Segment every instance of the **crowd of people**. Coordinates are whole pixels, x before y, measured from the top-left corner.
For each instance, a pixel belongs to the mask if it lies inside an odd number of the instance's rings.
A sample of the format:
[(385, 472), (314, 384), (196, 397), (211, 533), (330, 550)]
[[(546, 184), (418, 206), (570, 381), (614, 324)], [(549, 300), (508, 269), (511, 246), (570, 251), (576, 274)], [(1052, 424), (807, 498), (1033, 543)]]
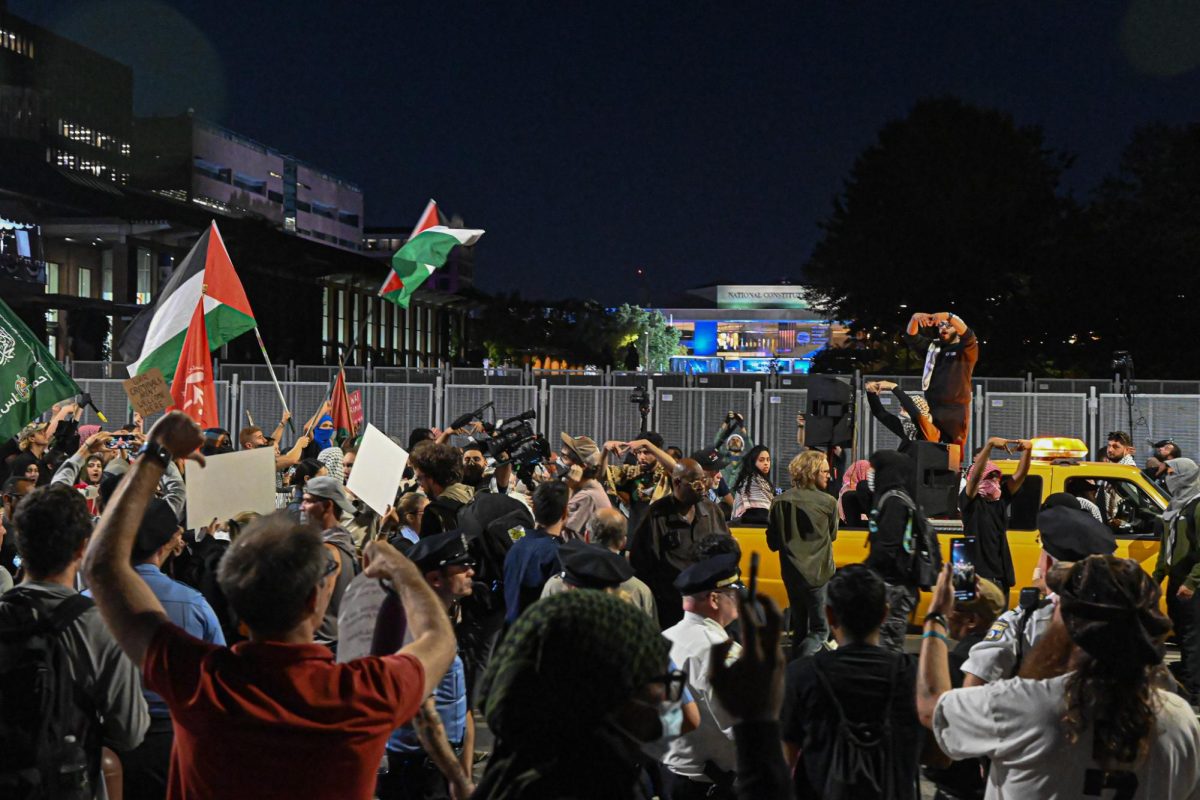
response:
[[(289, 448), (281, 445), (288, 419), (274, 429), (202, 430), (180, 413), (106, 432), (74, 422), (78, 409), (66, 403), (5, 445), (0, 564), (0, 795), (7, 797), (622, 798), (917, 798), (922, 778), (944, 798), (1120, 796), (1134, 798), (1200, 797), (1200, 728), (1192, 708), (1200, 672), (1195, 593), (1200, 577), (1200, 468), (1169, 441), (1158, 445), (1146, 474), (1170, 493), (1154, 577), (1133, 560), (1116, 558), (1109, 492), (1083, 484), (1045, 500), (1037, 517), (1044, 552), (1035, 576), (1016, 575), (1007, 543), (1009, 509), (1030, 468), (1030, 442), (989, 439), (966, 470), (960, 500), (963, 529), (976, 539), (974, 591), (963, 592), (941, 561), (938, 534), (919, 505), (915, 461), (900, 451), (881, 450), (843, 469), (836, 451), (805, 448), (781, 470), (731, 412), (709, 448), (685, 455), (651, 430), (619, 442), (565, 431), (539, 463), (514, 463), (491, 447), (483, 425), (410, 431), (406, 474), (392, 506), (378, 515), (346, 486), (358, 455), (356, 439), (339, 440), (326, 407), (315, 413)], [(278, 511), (263, 517), (235, 507), (200, 530), (186, 530), (186, 472), (234, 449), (274, 448)], [(788, 614), (753, 588), (732, 524), (762, 524), (786, 591)], [(923, 315), (942, 332), (929, 346), (932, 370), (975, 340), (958, 318)], [(19, 669), (40, 653), (63, 685), (49, 714), (15, 698), (54, 695)], [(840, 528), (862, 524), (870, 530), (861, 563), (835, 566), (832, 546)], [(905, 436), (930, 438), (943, 428), (910, 398)], [(1175, 674), (1162, 666), (1172, 622), (1184, 657)], [(1118, 464), (1132, 454), (1127, 434), (1113, 433), (1106, 456)], [(1007, 476), (990, 458), (999, 447), (1020, 455)], [(1036, 585), (1031, 601), (1010, 609), (1009, 590)], [(913, 619), (921, 591), (932, 593), (925, 618)], [(1170, 620), (1157, 608), (1166, 579)]]

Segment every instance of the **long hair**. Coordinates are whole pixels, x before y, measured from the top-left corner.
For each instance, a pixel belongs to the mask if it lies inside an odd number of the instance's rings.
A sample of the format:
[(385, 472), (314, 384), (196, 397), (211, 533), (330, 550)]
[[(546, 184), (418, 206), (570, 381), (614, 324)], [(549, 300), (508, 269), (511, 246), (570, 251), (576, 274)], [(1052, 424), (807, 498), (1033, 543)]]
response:
[(1135, 672), (1115, 670), (1085, 653), (1080, 653), (1076, 669), (1067, 680), (1065, 690), (1066, 709), (1062, 718), (1067, 741), (1073, 744), (1079, 741), (1090, 727), (1093, 732), (1093, 758), (1103, 766), (1138, 762), (1146, 757), (1160, 704), (1155, 694), (1156, 678), (1161, 667), (1139, 669)]
[(774, 486), (770, 479), (769, 475), (765, 476), (757, 469), (755, 462), (760, 454), (770, 450), (764, 445), (754, 445), (742, 458), (738, 473), (731, 491), (736, 492), (749, 483), (752, 478), (757, 475), (763, 478), (771, 488), (772, 495), (774, 491)]

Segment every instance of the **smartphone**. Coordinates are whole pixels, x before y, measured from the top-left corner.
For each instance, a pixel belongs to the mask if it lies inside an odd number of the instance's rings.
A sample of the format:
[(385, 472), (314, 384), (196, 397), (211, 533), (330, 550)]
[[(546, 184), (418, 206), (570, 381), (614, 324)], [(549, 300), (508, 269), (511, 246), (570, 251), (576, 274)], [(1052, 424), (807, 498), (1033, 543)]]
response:
[(973, 561), (976, 541), (975, 537), (961, 537), (951, 539), (951, 554), (952, 582), (955, 599), (964, 601), (973, 599), (976, 595), (976, 575)]

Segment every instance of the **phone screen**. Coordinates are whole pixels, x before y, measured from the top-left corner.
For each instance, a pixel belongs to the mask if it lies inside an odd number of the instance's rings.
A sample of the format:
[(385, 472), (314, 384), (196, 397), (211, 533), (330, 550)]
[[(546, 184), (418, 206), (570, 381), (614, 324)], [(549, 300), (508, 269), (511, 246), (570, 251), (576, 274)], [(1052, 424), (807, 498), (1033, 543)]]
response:
[(974, 598), (976, 593), (975, 581), (976, 575), (973, 560), (976, 540), (972, 537), (965, 537), (951, 539), (951, 551), (952, 583), (956, 600), (969, 600)]

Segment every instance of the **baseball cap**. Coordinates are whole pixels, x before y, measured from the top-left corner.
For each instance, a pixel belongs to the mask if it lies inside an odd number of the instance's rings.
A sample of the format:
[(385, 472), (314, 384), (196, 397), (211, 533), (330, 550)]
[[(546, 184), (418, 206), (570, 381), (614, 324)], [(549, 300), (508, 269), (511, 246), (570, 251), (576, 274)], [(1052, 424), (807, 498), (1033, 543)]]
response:
[(729, 464), (728, 460), (722, 457), (717, 450), (711, 448), (695, 451), (690, 457), (699, 464), (702, 470), (709, 472), (717, 472)]
[(304, 493), (323, 499), (332, 500), (343, 512), (355, 514), (355, 508), (345, 493), (343, 485), (339, 480), (328, 476), (319, 476), (309, 479), (304, 485)]
[(977, 613), (981, 615), (996, 618), (1007, 610), (1007, 603), (1004, 594), (995, 583), (983, 578), (978, 578), (977, 591), (976, 596), (970, 600), (959, 600), (955, 602), (955, 610), (965, 613)]
[(169, 542), (181, 525), (172, 507), (162, 498), (155, 498), (147, 504), (145, 513), (139, 526), (132, 551), (133, 560), (140, 561), (150, 557), (160, 548)]
[(48, 427), (49, 423), (41, 421), (36, 421), (28, 424), (21, 429), (18, 435), (18, 441), (25, 441), (32, 437), (37, 432), (44, 430)]
[(573, 437), (564, 432), (559, 435), (563, 443), (582, 466), (595, 466), (599, 464), (600, 458), (599, 449), (594, 440), (585, 436)]
[(1171, 621), (1158, 610), (1161, 589), (1135, 560), (1118, 558), (1110, 555), (1093, 555), (1081, 561), (1057, 563), (1046, 576), (1047, 586), (1058, 595), (1061, 617), (1072, 641), (1091, 656), (1118, 672), (1133, 675), (1145, 667), (1161, 663), (1164, 651), (1164, 638), (1171, 628)]
[(1167, 438), (1157, 441), (1152, 441), (1148, 439), (1146, 441), (1152, 448), (1157, 449), (1170, 445), (1178, 444), (1174, 440)]

